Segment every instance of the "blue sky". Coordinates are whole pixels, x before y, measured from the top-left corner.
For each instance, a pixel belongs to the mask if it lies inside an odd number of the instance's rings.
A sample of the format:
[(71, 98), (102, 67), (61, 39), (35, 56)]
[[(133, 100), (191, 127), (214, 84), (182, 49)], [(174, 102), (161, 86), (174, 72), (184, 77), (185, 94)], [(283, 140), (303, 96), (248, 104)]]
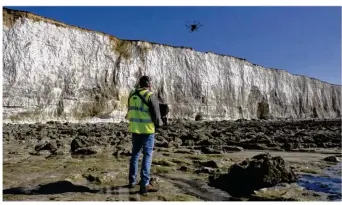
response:
[[(269, 68), (284, 69), (291, 73), (304, 75), (335, 84), (341, 84), (341, 7), (336, 7), (6, 7), (10, 8), (28, 11), (69, 24), (104, 32), (125, 39), (143, 40), (170, 45), (191, 47), (198, 51), (209, 51), (244, 58), (253, 63)], [(196, 32), (190, 33), (186, 30), (185, 23), (196, 20), (204, 25)]]

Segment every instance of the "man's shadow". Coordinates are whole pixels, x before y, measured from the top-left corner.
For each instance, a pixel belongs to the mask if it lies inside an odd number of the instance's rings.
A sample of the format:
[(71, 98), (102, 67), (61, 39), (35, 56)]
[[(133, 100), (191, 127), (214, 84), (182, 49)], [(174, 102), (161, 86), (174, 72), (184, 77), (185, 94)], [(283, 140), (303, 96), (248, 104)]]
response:
[(3, 194), (6, 195), (6, 194), (13, 195), (49, 195), (67, 193), (89, 193), (100, 194), (121, 195), (126, 195), (124, 194), (131, 195), (137, 194), (140, 192), (130, 190), (127, 185), (125, 186), (116, 186), (108, 188), (98, 189), (91, 189), (88, 187), (80, 185), (76, 185), (68, 181), (56, 181), (58, 182), (47, 183), (49, 184), (38, 185), (40, 186), (34, 188), (18, 187), (11, 188), (3, 190)]

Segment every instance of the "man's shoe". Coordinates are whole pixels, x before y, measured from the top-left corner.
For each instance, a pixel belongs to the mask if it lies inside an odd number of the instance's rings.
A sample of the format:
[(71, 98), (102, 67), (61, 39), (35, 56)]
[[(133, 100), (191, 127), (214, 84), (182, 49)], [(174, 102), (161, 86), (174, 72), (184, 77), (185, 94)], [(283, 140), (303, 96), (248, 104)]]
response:
[(128, 188), (129, 187), (131, 189), (135, 188), (136, 184), (129, 184)]
[(150, 184), (146, 186), (140, 186), (140, 194), (144, 195), (148, 193), (146, 192), (156, 192), (159, 190), (157, 189)]

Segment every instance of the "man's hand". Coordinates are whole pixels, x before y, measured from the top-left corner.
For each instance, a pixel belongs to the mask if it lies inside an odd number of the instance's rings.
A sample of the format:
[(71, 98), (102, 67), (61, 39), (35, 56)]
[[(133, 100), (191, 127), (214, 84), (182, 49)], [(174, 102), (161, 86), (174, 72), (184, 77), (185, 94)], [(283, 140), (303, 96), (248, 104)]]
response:
[(160, 125), (162, 126), (156, 126), (155, 128), (156, 132), (161, 132), (159, 131), (163, 130), (167, 129), (168, 126), (164, 124)]
[(163, 127), (156, 127), (155, 130), (158, 134), (159, 133), (163, 130)]
[(159, 126), (158, 124), (158, 127), (162, 127), (164, 124), (162, 120), (160, 118), (158, 121)]

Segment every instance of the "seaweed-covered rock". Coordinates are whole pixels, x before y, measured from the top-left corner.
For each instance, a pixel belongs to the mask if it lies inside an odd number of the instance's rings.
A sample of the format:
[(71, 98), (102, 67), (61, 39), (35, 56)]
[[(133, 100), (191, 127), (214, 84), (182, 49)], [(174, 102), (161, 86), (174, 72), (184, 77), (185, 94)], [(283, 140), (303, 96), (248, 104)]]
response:
[(241, 163), (232, 165), (227, 174), (219, 175), (218, 177), (212, 176), (209, 179), (209, 185), (222, 189), (226, 191), (233, 196), (239, 197), (244, 196), (248, 196), (256, 190), (267, 187), (272, 187), (279, 183), (291, 183), (297, 181), (297, 177), (293, 171), (285, 166), (285, 161), (280, 157), (273, 157), (267, 153), (254, 156), (252, 159), (247, 159)]

